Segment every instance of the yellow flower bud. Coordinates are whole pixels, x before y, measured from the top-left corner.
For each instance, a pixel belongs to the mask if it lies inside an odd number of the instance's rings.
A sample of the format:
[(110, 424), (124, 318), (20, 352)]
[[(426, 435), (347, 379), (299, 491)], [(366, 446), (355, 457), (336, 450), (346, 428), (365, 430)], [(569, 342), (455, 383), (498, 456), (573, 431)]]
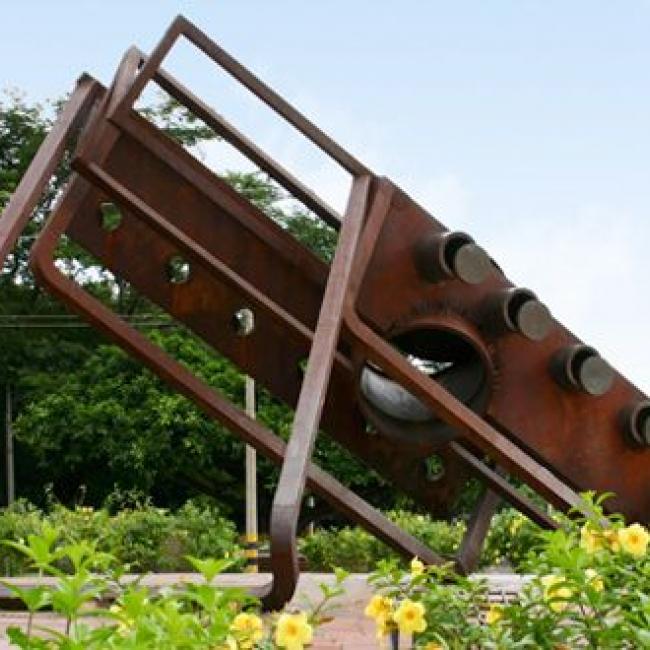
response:
[(415, 577), (421, 575), (425, 571), (425, 566), (416, 556), (411, 560), (410, 567), (411, 575)]
[(501, 606), (497, 604), (492, 604), (489, 609), (486, 615), (486, 623), (489, 625), (493, 625), (503, 618), (503, 610)]
[(602, 577), (593, 569), (589, 568), (584, 572), (587, 578), (589, 583), (595, 591), (599, 592), (603, 591), (604, 587), (604, 583)]

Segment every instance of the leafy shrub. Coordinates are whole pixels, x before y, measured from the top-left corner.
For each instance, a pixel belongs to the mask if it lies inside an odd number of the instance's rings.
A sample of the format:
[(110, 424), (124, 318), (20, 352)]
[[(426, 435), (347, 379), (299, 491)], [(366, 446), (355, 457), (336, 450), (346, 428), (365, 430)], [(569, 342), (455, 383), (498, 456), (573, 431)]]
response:
[[(37, 508), (23, 499), (17, 501), (9, 507), (2, 510), (0, 517), (0, 539), (6, 539), (15, 541), (24, 540), (31, 534), (40, 534), (43, 521), (43, 513)], [(16, 575), (26, 572), (27, 566), (24, 555), (11, 548), (6, 548), (0, 556), (0, 571), (5, 575)]]
[(529, 554), (539, 543), (540, 527), (518, 511), (511, 508), (507, 508), (497, 513), (493, 518), (489, 532), (485, 542), (481, 558), (481, 566), (493, 566), (508, 565), (518, 573), (525, 568)]
[[(234, 524), (221, 516), (216, 508), (189, 501), (175, 513), (145, 503), (141, 503), (112, 515), (107, 510), (81, 506), (71, 510), (55, 503), (47, 514), (22, 500), (0, 512), (0, 538), (17, 542), (42, 533), (44, 526), (49, 526), (61, 531), (61, 540), (69, 542), (86, 541), (96, 543), (98, 550), (115, 556), (120, 563), (137, 572), (158, 571), (185, 571), (191, 569), (185, 556), (210, 557), (238, 556), (239, 548), (236, 543), (237, 535)], [(2, 558), (0, 569), (5, 575), (17, 575), (27, 571), (24, 556), (9, 546)], [(233, 564), (234, 571), (243, 565), (243, 560), (237, 559)]]
[[(65, 542), (61, 531), (45, 522), (41, 535), (29, 535), (25, 542), (4, 541), (4, 545), (22, 555), (32, 570), (55, 578), (54, 583), (27, 589), (7, 582), (5, 586), (26, 605), (29, 614), (25, 629), (10, 626), (6, 632), (13, 645), (24, 650), (100, 650), (108, 648), (150, 650), (202, 649), (206, 648), (223, 649), (271, 650), (275, 648), (301, 650), (312, 641), (314, 628), (328, 620), (332, 600), (343, 593), (344, 571), (337, 572), (334, 585), (321, 584), (322, 598), (303, 611), (283, 612), (265, 620), (260, 616), (260, 602), (240, 590), (221, 588), (214, 584), (214, 578), (231, 564), (229, 560), (187, 558), (194, 569), (202, 575), (203, 583), (181, 585), (155, 593), (135, 581), (123, 582), (122, 569), (111, 555), (98, 551), (96, 541)], [(66, 620), (64, 632), (35, 625), (35, 614), (48, 607)], [(113, 599), (115, 604), (106, 609), (99, 605)], [(61, 572), (61, 563), (72, 568), (70, 573)], [(96, 625), (87, 624), (92, 615)]]
[[(329, 571), (333, 567), (344, 567), (347, 571), (360, 572), (370, 572), (382, 559), (397, 558), (395, 552), (386, 545), (359, 527), (346, 527), (338, 530), (320, 530), (300, 541), (300, 551), (306, 557), (309, 569), (313, 571)], [(388, 512), (389, 518), (407, 531), (421, 540), (440, 555), (451, 557), (458, 546), (465, 530), (465, 524), (461, 521), (450, 523), (434, 520), (428, 516), (401, 511)]]
[(571, 648), (589, 648), (601, 650), (650, 648), (650, 533), (638, 523), (626, 526), (622, 516), (604, 516), (601, 499), (594, 500), (593, 495), (586, 495), (580, 511), (571, 513), (576, 519), (558, 515), (559, 530), (538, 532), (537, 552), (528, 554), (526, 569), (534, 575), (516, 599), (508, 604), (488, 604), (486, 585), (476, 580), (456, 576), (449, 567), (425, 567), (416, 558), (411, 562), (410, 571), (405, 572), (393, 561), (382, 561), (370, 580), (376, 591), (364, 612), (375, 620), (379, 637), (398, 633), (412, 636), (414, 647), (429, 650), (461, 650), (532, 648), (543, 650), (567, 650)]
[(182, 555), (190, 555), (196, 557), (225, 557), (232, 556), (237, 550), (237, 533), (234, 523), (220, 515), (219, 511), (216, 507), (209, 505), (202, 505), (195, 501), (188, 501), (174, 514), (175, 526), (175, 535), (182, 537)]
[[(301, 553), (306, 557), (309, 569), (313, 571), (326, 571), (337, 565), (355, 572), (370, 572), (380, 561), (398, 557), (393, 550), (359, 527), (345, 527), (340, 529), (320, 530), (300, 541)], [(494, 517), (483, 550), (480, 563), (482, 567), (506, 565), (518, 572), (524, 568), (529, 554), (539, 542), (540, 528), (526, 517), (511, 507), (497, 513)], [(441, 556), (451, 558), (457, 550), (466, 529), (465, 521), (459, 520), (450, 523), (433, 519), (429, 516), (403, 511), (392, 511), (387, 515), (402, 528), (422, 541)]]

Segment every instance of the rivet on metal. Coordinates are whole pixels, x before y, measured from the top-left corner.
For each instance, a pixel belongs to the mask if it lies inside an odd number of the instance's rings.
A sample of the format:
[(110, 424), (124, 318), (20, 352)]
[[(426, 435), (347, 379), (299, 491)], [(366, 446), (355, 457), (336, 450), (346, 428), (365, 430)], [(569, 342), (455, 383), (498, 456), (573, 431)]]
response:
[(252, 310), (248, 308), (241, 308), (234, 313), (232, 319), (232, 326), (237, 336), (244, 337), (251, 335), (255, 328), (255, 323), (254, 314)]

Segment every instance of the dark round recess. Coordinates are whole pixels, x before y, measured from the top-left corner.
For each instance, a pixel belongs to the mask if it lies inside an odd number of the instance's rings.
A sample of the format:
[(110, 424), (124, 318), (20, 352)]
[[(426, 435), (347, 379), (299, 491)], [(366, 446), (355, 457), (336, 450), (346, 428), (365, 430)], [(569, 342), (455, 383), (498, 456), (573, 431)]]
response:
[[(422, 372), (441, 385), (459, 400), (477, 412), (482, 412), (486, 406), (489, 395), (489, 369), (483, 355), (471, 341), (461, 333), (449, 329), (428, 328), (409, 331), (394, 338), (392, 342), (409, 361)], [(361, 372), (361, 391), (363, 398), (363, 410), (369, 421), (381, 432), (413, 441), (432, 440), (442, 441), (454, 437), (457, 433), (437, 416), (417, 398), (374, 366), (366, 365)]]
[(167, 277), (170, 283), (179, 285), (187, 283), (190, 279), (191, 275), (191, 265), (185, 258), (179, 255), (174, 255), (167, 261), (166, 270)]
[(625, 416), (625, 429), (629, 440), (635, 447), (646, 448), (650, 447), (650, 401), (645, 400), (626, 410)]
[(121, 211), (117, 205), (111, 202), (102, 202), (99, 207), (99, 211), (101, 220), (101, 226), (104, 231), (111, 233), (118, 229), (122, 223), (123, 217)]

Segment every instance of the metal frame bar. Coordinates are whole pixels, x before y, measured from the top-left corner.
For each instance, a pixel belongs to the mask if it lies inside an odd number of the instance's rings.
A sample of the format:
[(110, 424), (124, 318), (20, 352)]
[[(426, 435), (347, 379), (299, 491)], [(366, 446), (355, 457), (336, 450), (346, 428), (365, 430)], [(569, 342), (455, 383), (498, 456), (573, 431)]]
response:
[(72, 167), (97, 187), (101, 189), (148, 225), (155, 231), (165, 237), (174, 241), (180, 250), (184, 251), (190, 259), (217, 272), (226, 283), (244, 293), (255, 307), (262, 309), (287, 328), (287, 333), (298, 338), (302, 342), (312, 340), (313, 333), (293, 316), (222, 262), (151, 208), (112, 176), (95, 163), (89, 162), (77, 157)]
[(271, 547), (271, 563), (274, 576), (272, 591), (267, 597), (266, 604), (277, 608), (290, 599), (297, 583), (299, 571), (296, 535), (300, 508), (304, 492), (307, 466), (312, 455), (338, 343), (343, 316), (343, 308), (354, 265), (354, 258), (361, 233), (370, 197), (372, 180), (370, 176), (362, 176), (355, 179), (323, 299), (289, 440), (273, 504), (270, 525)]
[[(204, 410), (283, 467), (271, 517), (273, 581), (265, 602), (269, 606), (280, 606), (292, 595), (298, 576), (296, 530), (301, 501), (307, 484), (335, 507), (398, 550), (434, 563), (441, 560), (421, 543), (405, 533), (364, 501), (310, 462), (342, 329), (355, 355), (377, 364), (445, 421), (461, 431), (464, 438), (563, 509), (580, 506), (579, 496), (562, 480), (439, 385), (423, 376), (361, 319), (356, 309), (357, 295), (393, 195), (392, 183), (377, 178), (363, 165), (183, 17), (177, 17), (149, 58), (133, 47), (123, 59), (110, 93), (89, 77), (83, 77), (0, 220), (0, 260), (4, 258), (17, 239), (64, 152), (69, 135), (87, 116), (98, 99), (103, 97), (98, 132), (87, 133), (73, 167), (82, 175), (72, 178), (66, 196), (74, 208), (48, 223), (31, 251), (34, 273), (51, 291)], [(306, 372), (300, 391), (291, 437), (286, 447), (278, 437), (241, 412), (57, 270), (53, 260), (55, 245), (88, 190), (99, 187), (160, 235), (172, 241), (191, 258), (212, 271), (287, 328), (291, 335), (312, 343)], [(331, 226), (342, 230), (314, 332), (147, 205), (102, 168), (102, 162), (122, 132), (138, 140), (251, 230), (270, 241), (273, 248), (286, 252), (286, 243), (243, 211), (235, 198), (213, 187), (214, 174), (133, 110), (134, 103), (150, 80), (157, 83)], [(182, 35), (354, 177), (345, 219), (193, 93), (161, 68), (162, 61)], [(467, 570), (475, 561), (500, 494), (540, 524), (554, 528), (556, 522), (515, 490), (506, 480), (458, 442), (451, 442), (448, 448), (490, 486), (475, 512), (457, 559), (458, 566)], [(105, 117), (117, 128), (107, 128)]]
[[(285, 443), (276, 435), (220, 395), (115, 314), (61, 272), (54, 263), (55, 248), (73, 215), (73, 210), (51, 219), (46, 225), (32, 249), (31, 256), (32, 269), (41, 284), (99, 330), (126, 350), (182, 394), (193, 400), (205, 413), (236, 433), (243, 441), (255, 448), (277, 464), (281, 464), (286, 452)], [(310, 488), (335, 508), (401, 553), (420, 556), (432, 563), (440, 563), (440, 558), (423, 544), (402, 530), (362, 499), (318, 467), (309, 462), (307, 473), (307, 481)], [(89, 185), (78, 177), (70, 190), (72, 203), (80, 203)]]
[(341, 218), (336, 212), (282, 167), (216, 113), (159, 67), (178, 39), (183, 36), (292, 126), (353, 176), (372, 175), (370, 170), (262, 81), (221, 48), (204, 33), (182, 16), (178, 16), (168, 29), (121, 100), (112, 107), (109, 117), (114, 123), (127, 131), (132, 131), (128, 124), (133, 116), (134, 104), (148, 82), (156, 81), (179, 101), (196, 114), (274, 178), (331, 226), (338, 227)]
[[(80, 315), (136, 356), (175, 388), (195, 401), (210, 415), (238, 433), (242, 438), (277, 463), (281, 463), (284, 455), (284, 443), (272, 433), (246, 416), (226, 400), (220, 397), (183, 367), (158, 349), (145, 338), (59, 272), (52, 262), (55, 242), (65, 229), (65, 222), (55, 224), (47, 224), (32, 250), (32, 268), (42, 283), (67, 304), (72, 304)], [(71, 134), (88, 116), (93, 105), (104, 96), (105, 105), (116, 106), (129, 88), (129, 80), (140, 65), (141, 55), (137, 49), (131, 48), (124, 57), (110, 93), (98, 82), (87, 76), (82, 77), (57, 122), (47, 137), (12, 198), (0, 222), (0, 247), (3, 259), (12, 248), (62, 157)], [(442, 560), (423, 544), (403, 531), (360, 498), (310, 462), (305, 473), (309, 487), (337, 509), (400, 552), (409, 555), (418, 555), (433, 563)], [(209, 264), (220, 264), (199, 247), (196, 251), (180, 232), (168, 232), (162, 220), (126, 189), (117, 184), (96, 165), (85, 165), (79, 157), (74, 166), (88, 176), (159, 230), (176, 239), (187, 251)], [(91, 132), (79, 146), (83, 151), (107, 151), (113, 138), (97, 139)], [(79, 179), (72, 178), (68, 190), (80, 198), (85, 184)], [(311, 338), (311, 333), (288, 314), (282, 314), (302, 335)], [(230, 279), (240, 287), (246, 282), (231, 273)], [(253, 287), (243, 286), (258, 295)], [(268, 302), (265, 296), (257, 295), (264, 302)], [(274, 314), (273, 305), (265, 305)], [(228, 276), (229, 269), (219, 269)]]
[(0, 270), (32, 215), (47, 185), (51, 179), (65, 152), (72, 134), (85, 123), (94, 104), (105, 92), (105, 88), (97, 81), (88, 75), (82, 75), (57, 120), (39, 148), (35, 156), (1, 216), (0, 221)]
[[(386, 211), (375, 210), (370, 213), (359, 249), (354, 272), (354, 281), (347, 296), (344, 321), (345, 325), (366, 358), (381, 367), (384, 372), (423, 402), (439, 417), (452, 426), (463, 432), (463, 436), (486, 453), (508, 471), (524, 479), (529, 485), (553, 504), (565, 510), (575, 508), (580, 510), (583, 506), (579, 495), (565, 483), (437, 383), (432, 381), (413, 366), (398, 352), (361, 320), (356, 309), (356, 301), (360, 285), (385, 218)], [(482, 472), (485, 479), (492, 485), (503, 488), (496, 483), (493, 476), (486, 467)], [(381, 185), (393, 187), (390, 181), (385, 180)]]

